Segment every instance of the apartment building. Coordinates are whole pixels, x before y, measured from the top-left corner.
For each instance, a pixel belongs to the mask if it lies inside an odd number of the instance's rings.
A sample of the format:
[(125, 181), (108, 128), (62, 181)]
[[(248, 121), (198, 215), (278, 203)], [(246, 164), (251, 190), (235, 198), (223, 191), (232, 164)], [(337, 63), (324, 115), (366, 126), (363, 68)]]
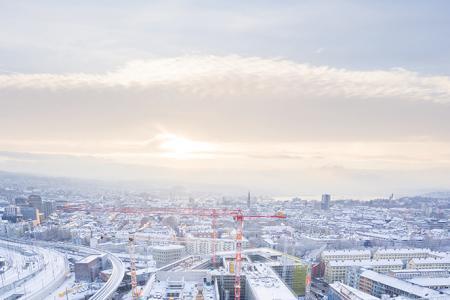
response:
[(383, 295), (396, 296), (402, 296), (414, 299), (431, 299), (442, 296), (439, 292), (428, 288), (419, 286), (409, 282), (405, 281), (369, 270), (364, 270), (359, 277), (359, 289), (364, 292), (379, 298)]
[(326, 282), (331, 283), (336, 281), (345, 282), (348, 274), (351, 269), (357, 267), (367, 268), (381, 273), (386, 273), (392, 270), (398, 270), (403, 269), (403, 262), (400, 260), (372, 260), (352, 260), (334, 261), (330, 261), (325, 264), (325, 273), (324, 278)]
[(327, 262), (327, 261), (348, 260), (370, 260), (371, 258), (371, 254), (370, 250), (326, 250), (328, 251), (323, 251), (321, 255), (321, 260)]
[(155, 262), (157, 267), (161, 267), (168, 264), (176, 261), (180, 259), (185, 255), (186, 251), (186, 250), (185, 246), (181, 245), (164, 245), (162, 246), (152, 246), (151, 249), (151, 253)]
[(420, 248), (405, 248), (403, 249), (378, 249), (373, 255), (373, 259), (406, 259), (419, 258), (438, 257), (436, 253), (432, 252), (430, 249)]
[(407, 265), (409, 270), (410, 269), (441, 269), (450, 270), (450, 256), (446, 256), (448, 257), (440, 258), (436, 258), (431, 257), (425, 258), (414, 258), (410, 260), (409, 261)]
[[(210, 238), (189, 238), (186, 242), (186, 249), (189, 254), (198, 255), (207, 255), (213, 253), (213, 245), (215, 245), (216, 252), (220, 252), (233, 251), (236, 249), (236, 241), (233, 239), (216, 239), (214, 240)], [(242, 244), (242, 249), (247, 249), (249, 246), (248, 240), (243, 239)]]

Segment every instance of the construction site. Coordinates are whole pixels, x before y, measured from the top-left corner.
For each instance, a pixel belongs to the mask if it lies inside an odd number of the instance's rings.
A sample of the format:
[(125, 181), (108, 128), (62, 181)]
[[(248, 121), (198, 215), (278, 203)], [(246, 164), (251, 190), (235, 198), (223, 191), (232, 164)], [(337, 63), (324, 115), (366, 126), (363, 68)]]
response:
[[(110, 251), (121, 249), (128, 251), (128, 257), (121, 255), (129, 270), (125, 275), (123, 286), (129, 284), (131, 290), (130, 298), (135, 299), (241, 299), (295, 299), (305, 295), (308, 267), (297, 258), (288, 254), (268, 248), (251, 248), (249, 241), (243, 236), (244, 220), (264, 219), (275, 220), (285, 219), (286, 215), (280, 212), (271, 215), (253, 214), (239, 210), (222, 209), (166, 208), (155, 208), (141, 209), (127, 207), (118, 209), (113, 208), (101, 210), (110, 214), (114, 220), (124, 216), (143, 216), (150, 217), (135, 230), (126, 232), (103, 233), (93, 247)], [(178, 233), (168, 234), (164, 232), (157, 234), (159, 226), (152, 226), (151, 218), (157, 218), (161, 215), (192, 216), (209, 220), (211, 228), (210, 237), (194, 237)], [(225, 218), (230, 218), (235, 225), (234, 236), (218, 238), (217, 223)], [(154, 260), (154, 264), (150, 269), (142, 249), (149, 249)], [(84, 211), (84, 207), (65, 207), (67, 211), (75, 208), (77, 212)], [(123, 243), (126, 236), (127, 244)]]

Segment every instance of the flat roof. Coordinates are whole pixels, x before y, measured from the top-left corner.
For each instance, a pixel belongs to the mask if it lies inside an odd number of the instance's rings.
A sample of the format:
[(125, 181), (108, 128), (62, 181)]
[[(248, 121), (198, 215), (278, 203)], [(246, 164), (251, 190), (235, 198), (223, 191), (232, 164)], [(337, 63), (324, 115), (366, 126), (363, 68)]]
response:
[(370, 250), (360, 250), (350, 249), (347, 249), (343, 250), (327, 250), (322, 252), (322, 256), (331, 255), (371, 255), (371, 254)]
[(418, 277), (416, 278), (408, 279), (407, 281), (414, 284), (422, 286), (430, 287), (433, 286), (437, 287), (442, 286), (450, 286), (450, 277)]
[(259, 300), (271, 300), (275, 299), (292, 300), (296, 300), (297, 298), (293, 293), (282, 281), (274, 271), (268, 266), (264, 264), (259, 264), (249, 264), (244, 266), (244, 271), (248, 285), (254, 295), (254, 299)]
[(175, 245), (171, 244), (173, 245), (159, 245), (151, 246), (152, 249), (161, 250), (172, 250), (183, 249), (186, 247), (182, 245)]
[(164, 281), (156, 281), (153, 286), (151, 290), (148, 298), (149, 300), (158, 299), (165, 299), (166, 293), (169, 292), (179, 292), (183, 295), (179, 298), (184, 300), (184, 297), (189, 297), (186, 299), (195, 299), (199, 293), (199, 287), (201, 290), (201, 292), (205, 300), (217, 300), (214, 285), (203, 285), (196, 281), (173, 281), (168, 280)]
[(379, 249), (374, 253), (377, 254), (415, 254), (424, 253), (428, 254), (431, 253), (431, 250), (427, 248), (387, 248), (383, 249)]
[(426, 298), (430, 296), (437, 296), (441, 294), (437, 291), (410, 283), (411, 282), (401, 280), (394, 277), (389, 276), (378, 273), (370, 270), (365, 270), (367, 271), (362, 272), (360, 276), (364, 277), (383, 284), (403, 291), (409, 294), (417, 296), (422, 298)]
[(100, 255), (90, 255), (86, 257), (85, 257), (75, 263), (89, 263), (96, 259), (100, 257)]
[(335, 282), (330, 284), (330, 288), (331, 287), (338, 292), (347, 296), (351, 297), (351, 299), (356, 300), (378, 300), (380, 299), (376, 297), (349, 286), (344, 284), (340, 282)]
[(417, 264), (427, 264), (432, 263), (430, 264), (437, 263), (450, 263), (450, 256), (445, 256), (447, 257), (443, 257), (435, 258), (437, 257), (419, 258), (413, 258), (409, 261), (412, 262), (413, 262)]
[(396, 266), (400, 265), (403, 266), (403, 264), (402, 260), (398, 259), (394, 259), (390, 260), (386, 259), (381, 259), (379, 260), (333, 260), (328, 262), (328, 265), (333, 267), (340, 266), (380, 266), (385, 265)]
[(389, 272), (396, 273), (418, 273), (435, 272), (443, 272), (450, 273), (445, 269), (404, 269), (400, 270), (393, 270)]

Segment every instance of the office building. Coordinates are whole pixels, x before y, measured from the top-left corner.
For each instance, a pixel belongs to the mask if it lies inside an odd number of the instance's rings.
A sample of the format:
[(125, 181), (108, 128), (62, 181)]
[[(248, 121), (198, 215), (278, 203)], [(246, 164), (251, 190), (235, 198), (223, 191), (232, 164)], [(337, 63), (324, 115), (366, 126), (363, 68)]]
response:
[(39, 210), (40, 211), (42, 211), (42, 200), (41, 196), (37, 195), (31, 195), (28, 197), (28, 201), (29, 205)]
[(28, 203), (28, 199), (26, 197), (20, 196), (21, 197), (16, 197), (14, 200), (15, 205), (18, 206), (26, 206), (30, 205)]
[(156, 263), (156, 267), (161, 267), (176, 261), (182, 258), (186, 254), (186, 250), (185, 246), (181, 245), (163, 245), (161, 246), (152, 246), (151, 249), (151, 253)]
[(45, 218), (47, 218), (54, 212), (55, 208), (55, 202), (53, 201), (43, 201), (42, 204), (42, 213), (43, 213)]
[(400, 260), (346, 260), (342, 261), (330, 261), (325, 264), (325, 274), (324, 278), (326, 282), (331, 283), (336, 281), (347, 282), (347, 277), (352, 268), (358, 267), (370, 269), (382, 273), (386, 273), (392, 270), (399, 270), (403, 269), (403, 262)]
[(91, 255), (86, 257), (75, 263), (74, 269), (75, 273), (75, 281), (81, 281), (94, 282), (97, 277), (102, 269), (103, 264), (102, 260), (102, 256), (96, 255)]
[(328, 210), (330, 206), (331, 196), (328, 194), (324, 194), (322, 195), (321, 204), (321, 209), (324, 210)]
[(20, 208), (20, 211), (22, 215), (23, 220), (28, 221), (28, 220), (35, 221), (39, 221), (39, 213), (38, 209), (35, 208), (30, 206), (25, 206)]

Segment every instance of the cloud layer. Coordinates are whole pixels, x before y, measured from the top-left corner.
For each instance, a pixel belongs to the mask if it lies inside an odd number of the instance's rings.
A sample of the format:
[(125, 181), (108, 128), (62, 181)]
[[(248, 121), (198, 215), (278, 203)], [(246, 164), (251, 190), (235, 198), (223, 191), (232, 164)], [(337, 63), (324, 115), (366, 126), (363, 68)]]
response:
[(130, 62), (125, 66), (114, 71), (101, 74), (68, 74), (64, 75), (48, 74), (14, 74), (0, 75), (0, 89), (47, 89), (51, 90), (70, 89), (109, 88), (166, 89), (206, 96), (229, 95), (268, 94), (283, 96), (287, 95), (317, 97), (382, 98), (396, 98), (444, 103), (450, 102), (450, 78), (446, 76), (422, 76), (416, 73), (401, 69), (366, 71), (355, 71), (324, 66), (313, 66), (280, 59), (266, 59), (255, 57), (227, 56), (185, 56), (173, 58), (165, 58)]
[[(163, 176), (166, 180), (234, 184), (247, 183), (252, 186), (291, 191), (303, 190), (319, 192), (322, 186), (328, 186), (330, 191), (380, 191), (373, 185), (377, 182), (392, 190), (396, 187), (406, 190), (411, 186), (432, 188), (444, 186), (443, 179), (450, 171), (450, 78), (443, 76), (427, 76), (401, 69), (360, 71), (305, 64), (287, 60), (237, 56), (183, 56), (134, 61), (106, 73), (50, 74), (0, 74), (0, 152), (0, 169), (48, 173), (52, 175), (70, 175), (155, 180)], [(425, 173), (428, 179), (420, 180)]]

